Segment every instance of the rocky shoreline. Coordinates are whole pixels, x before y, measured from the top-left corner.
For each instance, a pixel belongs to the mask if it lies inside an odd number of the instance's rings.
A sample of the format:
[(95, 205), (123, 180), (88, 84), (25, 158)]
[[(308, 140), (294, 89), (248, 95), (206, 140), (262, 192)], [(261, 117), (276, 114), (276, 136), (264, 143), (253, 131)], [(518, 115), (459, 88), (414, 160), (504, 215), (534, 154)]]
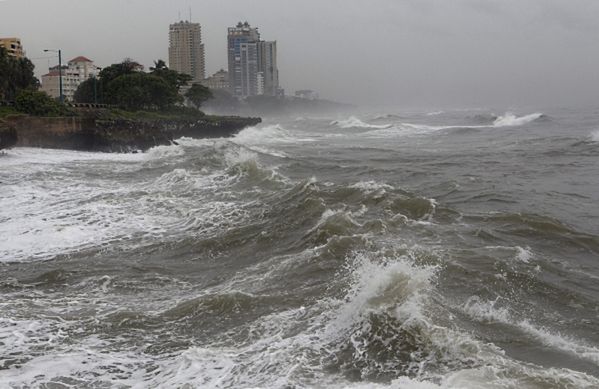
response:
[(195, 119), (143, 119), (103, 118), (92, 115), (70, 117), (52, 117), (8, 116), (0, 124), (0, 149), (14, 146), (21, 147), (31, 147), (52, 148), (85, 151), (118, 152), (144, 151), (155, 146), (172, 144), (174, 140), (181, 137), (206, 138), (229, 137), (247, 127), (259, 124), (262, 119), (228, 116), (207, 116)]

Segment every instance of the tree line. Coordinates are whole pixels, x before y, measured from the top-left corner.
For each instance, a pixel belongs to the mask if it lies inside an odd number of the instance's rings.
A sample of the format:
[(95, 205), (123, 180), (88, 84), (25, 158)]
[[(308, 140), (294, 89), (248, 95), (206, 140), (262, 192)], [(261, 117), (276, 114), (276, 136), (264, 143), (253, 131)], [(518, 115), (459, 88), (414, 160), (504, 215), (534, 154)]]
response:
[(93, 76), (79, 85), (74, 97), (76, 103), (97, 103), (113, 105), (130, 110), (166, 110), (183, 103), (185, 96), (197, 108), (213, 96), (210, 89), (200, 84), (192, 84), (186, 91), (184, 95), (180, 92), (191, 82), (192, 77), (168, 68), (163, 60), (156, 60), (148, 73), (142, 71), (142, 65), (132, 60), (126, 58), (123, 62), (111, 65), (102, 69), (97, 77)]
[[(192, 80), (191, 76), (169, 69), (163, 60), (157, 60), (147, 74), (139, 63), (126, 58), (122, 63), (113, 64), (101, 70), (97, 77), (93, 77), (80, 84), (74, 96), (75, 103), (98, 103), (112, 105), (128, 110), (169, 110), (184, 103), (185, 98), (198, 109), (204, 102), (213, 97), (211, 89), (199, 84), (188, 85)], [(0, 46), (0, 101), (13, 102), (17, 111), (33, 115), (50, 116), (74, 115), (72, 110), (39, 90), (40, 83), (34, 74), (34, 64), (27, 58), (17, 58), (9, 55), (5, 49)], [(184, 95), (180, 92), (185, 91)]]

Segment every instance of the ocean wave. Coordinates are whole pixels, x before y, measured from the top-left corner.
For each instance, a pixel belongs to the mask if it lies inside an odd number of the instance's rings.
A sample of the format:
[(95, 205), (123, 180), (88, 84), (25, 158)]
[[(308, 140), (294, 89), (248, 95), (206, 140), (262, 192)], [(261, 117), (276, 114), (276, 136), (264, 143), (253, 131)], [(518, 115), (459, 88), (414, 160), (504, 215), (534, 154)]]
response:
[(590, 133), (589, 137), (592, 142), (599, 142), (599, 130), (595, 130)]
[(523, 318), (514, 316), (507, 307), (498, 307), (498, 300), (490, 301), (481, 300), (478, 296), (472, 296), (461, 308), (465, 313), (475, 320), (487, 322), (496, 322), (510, 326), (529, 335), (536, 341), (547, 347), (553, 348), (577, 358), (583, 359), (593, 363), (599, 367), (599, 348), (587, 345), (577, 340), (567, 338), (544, 328), (535, 325), (528, 320)]
[(336, 120), (330, 123), (330, 125), (334, 125), (344, 129), (353, 128), (378, 129), (385, 129), (390, 128), (394, 125), (390, 124), (386, 124), (380, 125), (366, 123), (354, 116), (352, 116), (345, 120)]
[[(426, 135), (440, 131), (451, 130), (455, 134), (467, 134), (475, 131), (494, 128), (521, 126), (535, 121), (546, 116), (541, 113), (535, 113), (519, 117), (511, 113), (507, 113), (502, 116), (478, 116), (474, 119), (482, 124), (469, 125), (471, 124), (459, 125), (431, 125), (419, 123), (411, 123), (405, 122), (399, 123), (385, 127), (365, 127), (376, 129), (371, 131), (367, 134), (379, 137), (414, 135)], [(492, 123), (488, 122), (492, 119)]]
[(545, 117), (544, 113), (534, 113), (518, 117), (514, 114), (508, 112), (503, 115), (498, 117), (493, 123), (493, 127), (502, 127), (521, 126), (532, 122), (538, 119)]
[(359, 189), (370, 195), (374, 193), (383, 194), (388, 190), (392, 190), (395, 188), (388, 184), (381, 183), (374, 181), (361, 181), (350, 185), (349, 188)]
[(255, 126), (246, 128), (241, 131), (232, 138), (232, 141), (239, 144), (248, 145), (276, 144), (281, 143), (310, 142), (314, 141), (314, 138), (304, 137), (299, 137), (295, 134), (279, 124), (275, 124), (262, 127)]

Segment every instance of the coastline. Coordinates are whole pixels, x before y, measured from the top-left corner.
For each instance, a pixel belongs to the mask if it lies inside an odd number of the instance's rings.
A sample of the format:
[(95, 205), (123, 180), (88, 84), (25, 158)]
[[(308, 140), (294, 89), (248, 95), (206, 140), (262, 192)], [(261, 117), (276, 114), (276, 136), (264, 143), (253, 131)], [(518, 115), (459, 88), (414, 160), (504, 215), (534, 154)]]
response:
[(255, 117), (220, 116), (183, 117), (129, 118), (119, 115), (111, 115), (102, 110), (84, 111), (80, 116), (66, 117), (39, 117), (19, 115), (5, 117), (0, 123), (0, 149), (15, 147), (33, 147), (105, 152), (121, 152), (144, 151), (154, 146), (171, 144), (174, 140), (181, 137), (204, 138), (230, 137), (247, 127), (261, 123), (261, 118)]

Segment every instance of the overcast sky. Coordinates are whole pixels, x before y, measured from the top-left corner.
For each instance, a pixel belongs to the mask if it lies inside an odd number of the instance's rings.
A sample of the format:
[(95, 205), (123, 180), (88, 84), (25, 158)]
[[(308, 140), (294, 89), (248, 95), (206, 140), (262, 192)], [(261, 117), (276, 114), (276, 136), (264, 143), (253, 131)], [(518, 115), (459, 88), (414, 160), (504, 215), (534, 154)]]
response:
[[(297, 0), (0, 0), (0, 36), (19, 36), (30, 58), (45, 57), (44, 48), (61, 48), (67, 60), (79, 55), (87, 56), (103, 67), (129, 56), (148, 66), (157, 58), (168, 60), (168, 25), (180, 18), (188, 19), (191, 6), (193, 21), (202, 23), (208, 74), (226, 66), (226, 28), (245, 20), (258, 27), (264, 40), (278, 40), (280, 79), (288, 94), (298, 89), (314, 89), (324, 97), (347, 102), (394, 105), (442, 107), (458, 106), (467, 107), (537, 105), (596, 105), (599, 101), (599, 0)], [(39, 75), (56, 59), (34, 59)]]

